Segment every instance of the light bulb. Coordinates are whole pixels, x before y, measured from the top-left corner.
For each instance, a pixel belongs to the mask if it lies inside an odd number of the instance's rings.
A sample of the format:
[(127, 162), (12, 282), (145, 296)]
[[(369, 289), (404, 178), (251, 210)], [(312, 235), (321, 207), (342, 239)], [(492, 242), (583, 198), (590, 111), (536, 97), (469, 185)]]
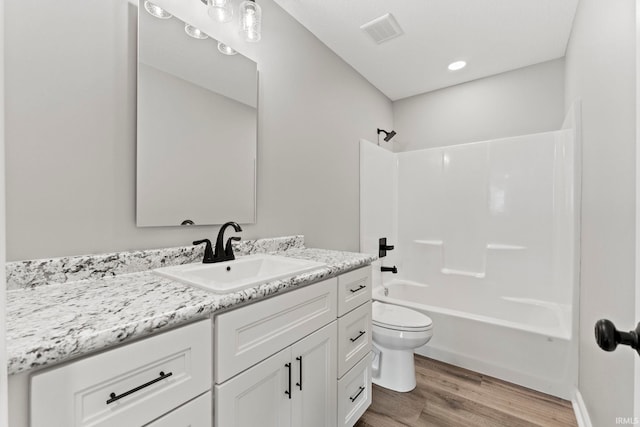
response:
[(203, 32), (199, 29), (189, 24), (185, 24), (185, 32), (191, 37), (198, 39), (207, 39), (208, 35)]
[(245, 20), (246, 24), (247, 27), (251, 27), (255, 25), (255, 10), (248, 9), (246, 12)]
[(238, 53), (234, 49), (225, 44), (221, 42), (218, 42), (218, 50), (222, 53), (226, 55), (235, 55)]
[(245, 40), (249, 42), (258, 42), (261, 38), (261, 7), (253, 0), (245, 0), (240, 7), (241, 21), (241, 29), (244, 34)]
[(153, 16), (157, 18), (164, 19), (168, 19), (172, 17), (173, 16), (160, 7), (156, 5), (148, 0), (144, 1), (144, 7), (147, 12)]
[(208, 15), (214, 20), (218, 22), (225, 23), (231, 21), (233, 14), (233, 9), (230, 0), (207, 0), (208, 8)]

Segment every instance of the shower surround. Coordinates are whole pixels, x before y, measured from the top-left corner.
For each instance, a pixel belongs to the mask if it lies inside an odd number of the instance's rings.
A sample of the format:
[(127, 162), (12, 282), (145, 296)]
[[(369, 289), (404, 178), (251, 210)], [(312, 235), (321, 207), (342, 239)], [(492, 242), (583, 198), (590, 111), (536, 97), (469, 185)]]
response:
[(378, 273), (373, 298), (421, 310), (434, 320), (434, 338), (418, 353), (565, 398), (572, 398), (576, 375), (577, 353), (575, 343), (577, 320), (573, 307), (577, 307), (577, 187), (575, 117), (572, 111), (563, 130), (558, 131), (400, 153), (392, 153), (366, 141), (361, 141), (361, 252), (377, 253), (378, 238), (386, 236), (396, 249), (375, 264), (398, 267), (398, 274)]

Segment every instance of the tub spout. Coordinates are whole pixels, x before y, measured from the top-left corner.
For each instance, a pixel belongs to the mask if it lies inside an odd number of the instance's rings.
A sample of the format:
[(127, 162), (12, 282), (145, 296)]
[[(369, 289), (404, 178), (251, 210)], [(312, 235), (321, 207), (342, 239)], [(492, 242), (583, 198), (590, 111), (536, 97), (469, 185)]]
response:
[(381, 266), (381, 271), (384, 272), (392, 272), (393, 274), (397, 274), (398, 271), (396, 266), (390, 267)]

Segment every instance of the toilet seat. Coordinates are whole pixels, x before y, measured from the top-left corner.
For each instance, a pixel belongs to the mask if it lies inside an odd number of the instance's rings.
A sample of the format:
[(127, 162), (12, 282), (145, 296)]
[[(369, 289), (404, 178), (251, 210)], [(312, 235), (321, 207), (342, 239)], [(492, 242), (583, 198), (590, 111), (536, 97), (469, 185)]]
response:
[(372, 304), (372, 321), (373, 325), (383, 328), (401, 331), (413, 332), (428, 331), (432, 329), (432, 320), (424, 314), (408, 308), (374, 301)]

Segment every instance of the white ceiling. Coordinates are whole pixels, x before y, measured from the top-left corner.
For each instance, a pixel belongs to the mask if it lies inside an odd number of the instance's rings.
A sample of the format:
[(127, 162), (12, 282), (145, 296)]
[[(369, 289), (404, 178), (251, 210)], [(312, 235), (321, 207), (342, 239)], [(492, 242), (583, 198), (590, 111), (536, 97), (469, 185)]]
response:
[[(488, 76), (557, 58), (564, 56), (578, 0), (308, 0), (274, 0), (284, 9), (374, 85), (391, 99), (395, 100)], [(405, 33), (378, 46), (359, 26), (391, 12)], [(448, 64), (457, 60), (466, 60), (467, 67), (455, 73), (447, 69)]]
[(155, 18), (145, 11), (143, 6), (139, 14), (138, 31), (138, 60), (142, 63), (148, 65), (191, 83), (255, 108), (257, 104), (257, 66), (255, 62), (241, 55), (228, 56), (220, 53), (217, 48), (217, 41), (211, 38), (204, 40), (197, 40), (186, 35), (184, 28), (184, 23), (176, 17), (165, 20)]

